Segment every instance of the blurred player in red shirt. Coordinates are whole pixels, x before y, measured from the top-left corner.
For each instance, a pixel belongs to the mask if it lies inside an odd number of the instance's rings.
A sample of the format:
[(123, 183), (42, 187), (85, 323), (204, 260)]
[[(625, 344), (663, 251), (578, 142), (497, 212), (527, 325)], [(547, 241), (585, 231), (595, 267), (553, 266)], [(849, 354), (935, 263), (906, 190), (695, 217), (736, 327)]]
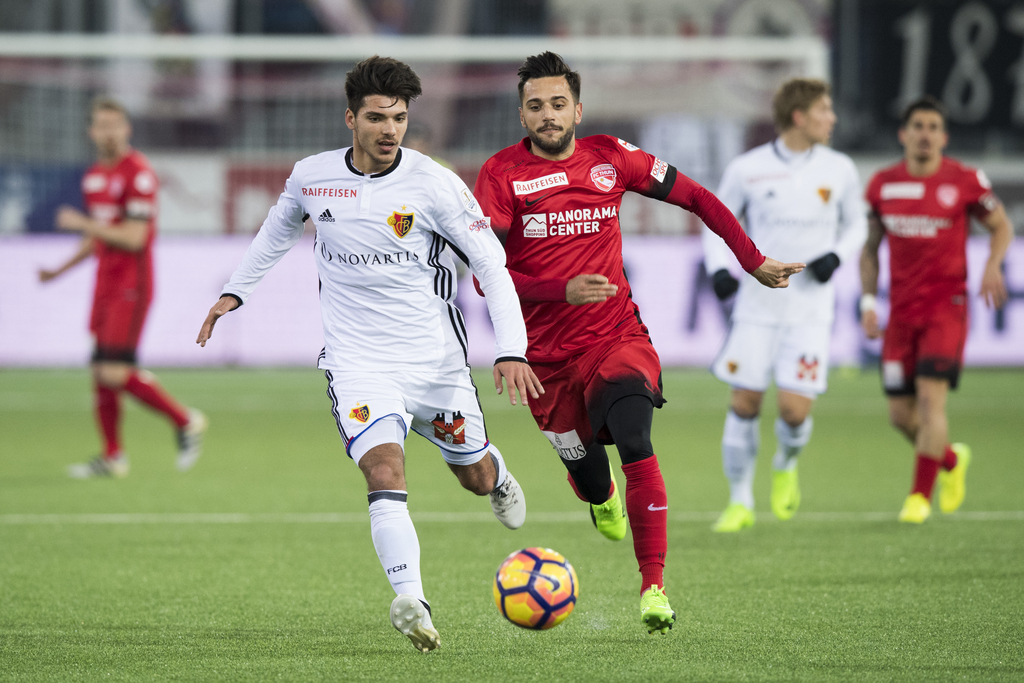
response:
[(991, 233), (990, 254), (982, 279), (980, 295), (989, 307), (1001, 308), (1008, 295), (1001, 269), (1013, 232), (1009, 219), (984, 173), (942, 155), (948, 141), (943, 107), (937, 99), (928, 96), (911, 104), (904, 114), (898, 137), (905, 150), (904, 161), (876, 173), (865, 192), (870, 209), (869, 235), (861, 257), (862, 298), (860, 304), (864, 329), (870, 339), (881, 335), (875, 308), (879, 268), (878, 249), (883, 236), (888, 239), (890, 255), (890, 314), (882, 349), (882, 376), (892, 424), (913, 443), (917, 454), (914, 484), (898, 517), (902, 522), (923, 523), (931, 513), (931, 494), (938, 477), (940, 510), (949, 514), (959, 508), (965, 496), (965, 479), (972, 452), (965, 444), (949, 444), (946, 401), (949, 390), (957, 388), (968, 327), (966, 244), (972, 215)]
[(769, 287), (786, 287), (789, 276), (803, 269), (803, 264), (781, 264), (760, 254), (729, 210), (710, 193), (671, 166), (624, 141), (604, 135), (575, 139), (575, 126), (581, 122), (580, 79), (557, 55), (547, 52), (527, 59), (519, 70), (520, 116), (529, 137), (488, 159), (479, 174), (474, 193), (505, 246), (508, 266), (519, 295), (528, 332), (528, 359), (547, 392), (529, 403), (538, 426), (551, 442), (569, 472), (569, 482), (581, 500), (590, 503), (591, 516), (600, 533), (615, 541), (624, 538), (627, 524), (604, 445), (616, 444), (626, 478), (626, 510), (642, 579), (641, 620), (649, 632), (667, 632), (676, 619), (664, 591), (663, 573), (667, 541), (667, 495), (650, 434), (654, 408), (663, 405), (660, 362), (625, 279), (618, 215), (622, 195), (629, 190), (692, 210), (732, 248), (743, 268)]
[(120, 391), (126, 391), (143, 403), (166, 416), (175, 426), (178, 443), (177, 469), (188, 471), (199, 457), (207, 419), (199, 411), (185, 408), (162, 388), (153, 375), (136, 367), (136, 352), (153, 293), (153, 270), (152, 247), (155, 237), (157, 179), (144, 156), (130, 147), (131, 128), (125, 108), (115, 100), (100, 97), (92, 104), (89, 134), (98, 151), (98, 161), (84, 174), (81, 185), (88, 215), (69, 207), (61, 207), (55, 217), (58, 229), (82, 233), (83, 239), (75, 255), (55, 270), (40, 270), (40, 281), (48, 282), (94, 254), (98, 263), (90, 327), (95, 343), (91, 366), (94, 382), (96, 416), (105, 450), (92, 461), (69, 466), (69, 475), (77, 479), (98, 476), (126, 476), (130, 467), (120, 444)]

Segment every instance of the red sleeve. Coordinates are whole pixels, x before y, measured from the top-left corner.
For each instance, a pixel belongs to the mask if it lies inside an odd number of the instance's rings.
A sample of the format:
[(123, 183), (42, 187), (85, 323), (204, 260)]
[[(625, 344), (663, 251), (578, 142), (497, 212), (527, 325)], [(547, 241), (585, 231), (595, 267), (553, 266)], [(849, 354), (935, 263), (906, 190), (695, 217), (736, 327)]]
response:
[(140, 163), (133, 166), (133, 174), (127, 178), (124, 193), (122, 197), (125, 217), (140, 220), (148, 220), (154, 217), (156, 209), (156, 195), (158, 187), (158, 182), (156, 176), (146, 163)]
[[(513, 270), (508, 270), (516, 289), (517, 294), (521, 301), (536, 302), (566, 302), (566, 288), (568, 281), (564, 280), (535, 278)], [(474, 286), (479, 296), (484, 296), (479, 282), (474, 274), (473, 279)]]
[(695, 214), (714, 232), (723, 238), (746, 272), (751, 273), (764, 263), (765, 258), (743, 230), (730, 210), (710, 192), (694, 181), (679, 172), (671, 165), (628, 143), (616, 139), (616, 145), (609, 145), (616, 156), (616, 169), (621, 172), (623, 183), (627, 189), (658, 200), (674, 204)]
[(962, 190), (965, 194), (965, 202), (971, 215), (979, 219), (983, 219), (992, 211), (998, 207), (1000, 202), (991, 190), (991, 183), (983, 171), (979, 169), (965, 168), (965, 173)]
[(666, 186), (671, 181), (668, 193), (663, 201), (679, 206), (697, 215), (710, 229), (721, 237), (736, 256), (741, 266), (746, 272), (751, 273), (763, 264), (766, 258), (757, 248), (744, 231), (732, 213), (715, 195), (699, 184), (669, 166), (669, 172), (666, 176)]

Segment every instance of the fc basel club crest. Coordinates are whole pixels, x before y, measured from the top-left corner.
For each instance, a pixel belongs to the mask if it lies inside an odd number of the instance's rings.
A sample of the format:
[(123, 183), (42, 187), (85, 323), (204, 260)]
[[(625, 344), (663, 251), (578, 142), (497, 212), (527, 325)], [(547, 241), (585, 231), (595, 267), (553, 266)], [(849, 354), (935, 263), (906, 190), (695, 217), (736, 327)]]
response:
[(831, 189), (827, 187), (819, 187), (817, 192), (823, 203), (827, 204), (830, 198), (831, 194)]
[(370, 415), (370, 411), (367, 405), (361, 405), (354, 408), (350, 411), (349, 417), (356, 420), (361, 423), (366, 423)]
[(413, 225), (414, 219), (414, 213), (406, 213), (394, 212), (387, 220), (388, 225), (392, 227), (397, 237), (404, 238), (410, 231)]
[(434, 427), (434, 435), (436, 439), (443, 441), (448, 444), (465, 444), (465, 431), (464, 418), (458, 410), (452, 416), (450, 422), (447, 418), (448, 413), (438, 413), (432, 423)]
[(819, 367), (819, 361), (815, 355), (810, 358), (803, 354), (798, 360), (797, 367), (797, 379), (802, 380), (807, 379), (811, 381), (816, 381)]

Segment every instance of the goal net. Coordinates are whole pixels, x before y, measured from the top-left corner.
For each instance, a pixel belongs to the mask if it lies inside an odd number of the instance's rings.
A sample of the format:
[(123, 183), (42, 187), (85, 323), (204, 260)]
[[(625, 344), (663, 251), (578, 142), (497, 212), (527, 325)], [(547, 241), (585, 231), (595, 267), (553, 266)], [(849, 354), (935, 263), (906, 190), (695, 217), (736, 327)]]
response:
[[(86, 133), (89, 102), (97, 94), (113, 95), (125, 104), (133, 117), (133, 144), (149, 156), (161, 180), (161, 231), (165, 233), (250, 233), (257, 229), (295, 162), (306, 155), (352, 143), (345, 122), (344, 76), (356, 61), (376, 53), (408, 61), (422, 78), (424, 95), (412, 105), (409, 143), (449, 162), (471, 186), (481, 163), (497, 150), (521, 139), (515, 71), (526, 56), (550, 49), (561, 54), (582, 75), (584, 115), (578, 134), (608, 133), (626, 139), (667, 160), (698, 181), (714, 187), (725, 163), (745, 148), (772, 136), (768, 102), (779, 83), (792, 76), (826, 77), (828, 48), (819, 38), (547, 38), (162, 36), (5, 34), (0, 39), (0, 234), (52, 230), (52, 213), (60, 203), (77, 203), (79, 177), (94, 155)], [(677, 234), (696, 230), (688, 215), (633, 197), (624, 206), (624, 228), (638, 232)]]

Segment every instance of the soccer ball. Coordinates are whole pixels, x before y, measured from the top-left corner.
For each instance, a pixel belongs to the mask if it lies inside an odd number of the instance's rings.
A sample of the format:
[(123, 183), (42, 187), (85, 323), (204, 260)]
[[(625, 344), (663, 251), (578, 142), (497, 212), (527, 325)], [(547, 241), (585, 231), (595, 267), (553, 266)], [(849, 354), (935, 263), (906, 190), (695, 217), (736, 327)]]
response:
[(498, 568), (493, 585), (494, 599), (500, 613), (512, 623), (520, 627), (537, 630), (549, 629), (563, 622), (573, 612), (580, 588), (574, 567), (560, 554), (550, 549), (534, 547), (512, 552)]

